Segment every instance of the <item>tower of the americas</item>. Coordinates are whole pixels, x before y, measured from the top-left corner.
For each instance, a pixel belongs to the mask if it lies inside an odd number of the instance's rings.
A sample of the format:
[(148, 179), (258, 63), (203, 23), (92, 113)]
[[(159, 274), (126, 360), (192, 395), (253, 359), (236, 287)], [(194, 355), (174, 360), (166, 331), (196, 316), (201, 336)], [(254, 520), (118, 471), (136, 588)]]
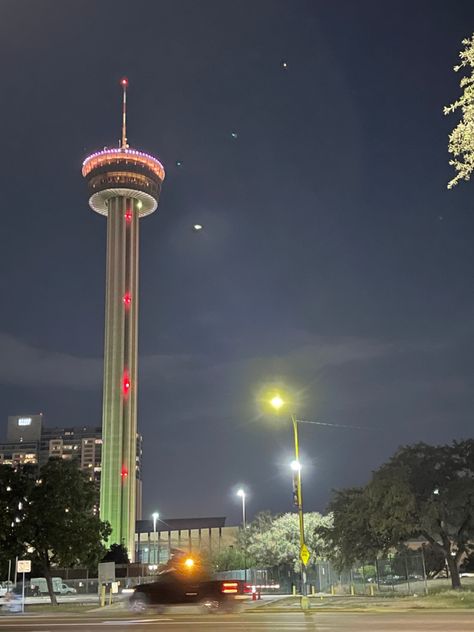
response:
[(122, 134), (120, 146), (112, 149), (106, 148), (87, 157), (83, 164), (82, 174), (87, 181), (89, 192), (89, 205), (96, 212), (107, 217), (107, 250), (102, 435), (103, 440), (100, 497), (100, 518), (109, 521), (113, 530), (110, 542), (122, 544), (128, 549), (129, 556), (133, 561), (136, 507), (137, 385), (139, 251), (139, 219), (156, 210), (165, 173), (161, 163), (155, 157), (129, 147), (126, 134), (126, 101), (128, 81), (125, 77), (121, 82), (123, 93)]

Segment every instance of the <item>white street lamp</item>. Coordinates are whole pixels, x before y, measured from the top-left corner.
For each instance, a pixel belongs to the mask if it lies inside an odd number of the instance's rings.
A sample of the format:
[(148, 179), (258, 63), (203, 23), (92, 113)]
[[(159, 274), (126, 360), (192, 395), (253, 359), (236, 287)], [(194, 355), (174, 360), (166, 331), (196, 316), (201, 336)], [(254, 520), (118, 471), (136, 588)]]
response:
[(246, 557), (247, 559), (246, 550), (247, 545), (246, 534), (246, 492), (241, 488), (237, 491), (237, 495), (242, 499), (242, 517), (243, 535), (244, 541), (243, 539), (244, 549), (244, 567), (245, 565), (244, 574), (244, 581), (247, 582), (247, 564)]
[(241, 497), (242, 501), (242, 522), (243, 528), (245, 531), (246, 527), (246, 502), (245, 504), (246, 498), (246, 494), (244, 490), (240, 488), (237, 492), (237, 496)]
[(156, 538), (156, 532), (157, 522), (159, 518), (159, 513), (155, 511), (152, 515), (153, 523), (154, 543), (155, 553), (154, 557), (155, 559), (155, 563), (159, 564), (159, 555), (158, 544)]

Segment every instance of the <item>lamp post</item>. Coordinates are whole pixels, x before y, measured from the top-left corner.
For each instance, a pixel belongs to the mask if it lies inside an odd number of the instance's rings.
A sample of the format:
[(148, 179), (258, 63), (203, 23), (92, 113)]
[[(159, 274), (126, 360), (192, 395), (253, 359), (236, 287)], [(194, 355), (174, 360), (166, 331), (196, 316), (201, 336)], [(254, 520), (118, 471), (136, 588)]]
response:
[[(295, 460), (290, 464), (293, 471), (294, 501), (298, 511), (299, 525), (299, 534), (300, 552), (299, 556), (301, 580), (301, 606), (304, 610), (309, 607), (309, 603), (307, 595), (306, 565), (309, 558), (309, 553), (305, 543), (304, 528), (303, 500), (302, 491), (301, 466), (299, 458), (299, 442), (297, 420), (295, 415), (291, 412), (290, 416), (293, 427)], [(270, 404), (277, 413), (285, 404), (284, 399), (277, 392), (270, 400)]]
[(242, 500), (242, 525), (245, 532), (246, 526), (246, 494), (244, 490), (240, 488), (237, 492), (237, 496), (239, 496)]
[(242, 488), (237, 491), (237, 496), (241, 497), (242, 503), (242, 521), (244, 544), (244, 581), (247, 582), (247, 562), (246, 551), (247, 547), (246, 538), (246, 493)]
[(155, 511), (152, 515), (153, 523), (153, 530), (155, 543), (154, 544), (154, 552), (155, 550), (154, 560), (157, 565), (159, 564), (159, 551), (157, 539), (157, 532), (156, 528), (157, 526), (157, 522), (159, 518), (159, 513)]

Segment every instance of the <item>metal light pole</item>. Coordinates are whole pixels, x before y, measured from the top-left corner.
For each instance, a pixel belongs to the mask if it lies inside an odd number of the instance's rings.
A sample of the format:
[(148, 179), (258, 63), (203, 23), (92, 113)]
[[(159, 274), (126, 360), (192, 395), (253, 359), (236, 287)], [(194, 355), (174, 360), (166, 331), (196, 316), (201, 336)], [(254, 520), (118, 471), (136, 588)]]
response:
[[(299, 459), (299, 444), (297, 420), (295, 414), (291, 413), (290, 416), (293, 427), (294, 441), (295, 459), (291, 465), (294, 475), (293, 483), (294, 485), (295, 502), (298, 510), (300, 551), (299, 556), (301, 579), (301, 608), (305, 609), (309, 608), (309, 601), (307, 595), (306, 565), (309, 559), (310, 555), (305, 543), (304, 530), (303, 498), (302, 493), (301, 466)], [(270, 405), (278, 412), (285, 404), (283, 398), (277, 392), (270, 400)]]
[(156, 528), (157, 526), (157, 522), (159, 518), (159, 513), (155, 511), (152, 515), (153, 521), (153, 525), (154, 541), (155, 539), (154, 546), (155, 554), (154, 556), (155, 560), (154, 560), (157, 565), (158, 565), (159, 561), (159, 551), (157, 539), (157, 532)]
[(247, 545), (246, 544), (246, 494), (243, 489), (239, 489), (237, 494), (242, 500), (242, 524), (243, 528), (244, 546), (244, 581), (247, 581), (247, 568), (246, 549)]
[(246, 527), (246, 494), (244, 490), (243, 489), (239, 489), (237, 493), (238, 496), (241, 497), (242, 501), (242, 523), (244, 531), (245, 531)]
[(292, 468), (294, 472), (294, 480), (296, 491), (296, 502), (298, 511), (300, 544), (300, 557), (299, 555), (301, 578), (301, 592), (304, 599), (307, 595), (306, 564), (304, 559), (307, 554), (307, 548), (305, 543), (304, 530), (304, 523), (303, 502), (302, 489), (301, 466), (299, 459), (299, 444), (297, 420), (294, 414), (292, 412), (291, 417), (293, 426), (294, 436), (295, 460), (292, 464)]

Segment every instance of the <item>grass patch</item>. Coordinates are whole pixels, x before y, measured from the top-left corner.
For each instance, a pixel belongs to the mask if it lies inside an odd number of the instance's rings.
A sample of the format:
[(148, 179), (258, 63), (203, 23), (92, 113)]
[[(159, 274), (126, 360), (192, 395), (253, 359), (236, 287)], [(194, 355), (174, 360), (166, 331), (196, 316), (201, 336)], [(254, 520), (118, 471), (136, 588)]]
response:
[(76, 603), (72, 604), (58, 604), (56, 607), (51, 604), (39, 604), (25, 605), (25, 611), (27, 614), (44, 613), (67, 613), (69, 614), (78, 613), (82, 614), (94, 608), (95, 604), (89, 603)]
[(474, 591), (472, 586), (471, 586), (457, 590), (441, 590), (423, 597), (422, 601), (425, 607), (444, 608), (449, 608), (474, 609)]
[[(311, 610), (358, 611), (398, 611), (432, 609), (474, 609), (474, 592), (473, 587), (460, 590), (449, 590), (445, 588), (429, 595), (404, 596), (390, 594), (371, 597), (343, 595), (335, 596), (310, 596), (310, 602)], [(300, 609), (300, 597), (291, 596), (259, 606), (251, 611), (289, 610)]]

